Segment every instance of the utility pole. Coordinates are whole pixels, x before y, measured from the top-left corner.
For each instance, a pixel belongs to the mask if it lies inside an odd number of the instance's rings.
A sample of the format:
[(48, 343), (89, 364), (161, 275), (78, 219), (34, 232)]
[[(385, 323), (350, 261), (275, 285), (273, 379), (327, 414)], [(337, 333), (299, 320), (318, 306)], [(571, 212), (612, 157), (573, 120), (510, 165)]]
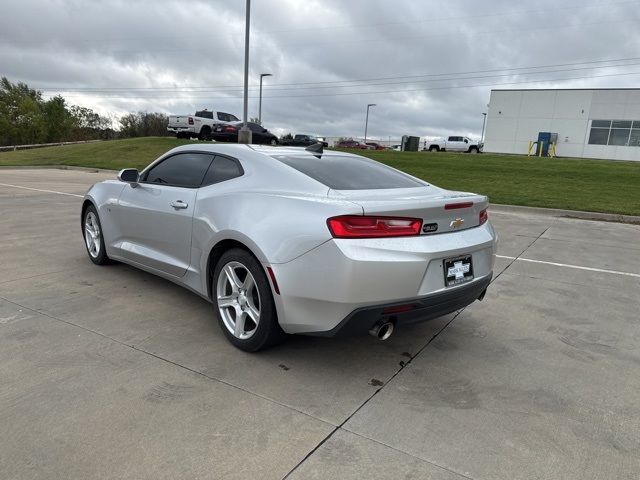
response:
[(262, 101), (262, 94), (263, 78), (268, 76), (272, 76), (272, 74), (267, 73), (264, 73), (260, 74), (260, 79), (259, 100), (259, 110), (258, 121), (261, 126), (261, 121)]
[(244, 86), (243, 125), (238, 133), (238, 143), (249, 144), (252, 142), (252, 136), (251, 131), (248, 126), (248, 84), (249, 62), (249, 49), (250, 27), (250, 0), (246, 0), (246, 15), (245, 38), (245, 48), (244, 71)]
[(483, 124), (482, 128), (481, 141), (479, 142), (483, 143), (484, 138), (485, 126), (486, 121), (487, 113), (482, 113), (483, 117)]
[(366, 145), (367, 135), (368, 125), (369, 111), (370, 107), (375, 106), (377, 105), (375, 104), (368, 104), (367, 107), (366, 117), (365, 126), (364, 142)]

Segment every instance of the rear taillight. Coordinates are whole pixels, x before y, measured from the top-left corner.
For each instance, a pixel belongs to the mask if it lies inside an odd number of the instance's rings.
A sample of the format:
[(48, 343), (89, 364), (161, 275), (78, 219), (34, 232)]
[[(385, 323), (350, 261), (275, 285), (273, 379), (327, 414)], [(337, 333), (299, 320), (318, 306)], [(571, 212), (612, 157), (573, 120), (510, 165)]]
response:
[(479, 213), (479, 224), (481, 225), (487, 222), (488, 220), (488, 214), (486, 208)]
[(390, 237), (411, 236), (420, 234), (422, 223), (421, 219), (410, 218), (373, 216), (365, 216), (348, 215), (330, 218), (326, 221), (333, 238), (373, 238)]
[(188, 124), (190, 125), (194, 125), (194, 121), (192, 117), (189, 117), (188, 120)]
[(224, 129), (225, 132), (235, 132), (237, 131), (236, 127), (230, 126), (225, 126)]

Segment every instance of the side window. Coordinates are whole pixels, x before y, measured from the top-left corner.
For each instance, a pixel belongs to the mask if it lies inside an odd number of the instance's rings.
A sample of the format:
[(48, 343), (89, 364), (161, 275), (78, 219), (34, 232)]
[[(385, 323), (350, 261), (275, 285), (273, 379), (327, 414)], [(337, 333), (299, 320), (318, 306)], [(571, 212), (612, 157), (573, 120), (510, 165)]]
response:
[(229, 121), (239, 121), (239, 120), (235, 115), (229, 114), (228, 115), (230, 119)]
[(229, 114), (221, 112), (217, 112), (218, 120), (219, 120), (227, 122), (231, 121), (230, 116)]
[(202, 183), (203, 186), (205, 186), (229, 180), (243, 175), (243, 171), (238, 161), (227, 157), (216, 156), (209, 168)]
[(168, 158), (152, 168), (145, 176), (144, 183), (160, 184), (164, 185), (184, 187), (199, 187), (213, 159), (213, 154), (193, 153), (181, 153)]
[(450, 142), (456, 141), (456, 137), (450, 136), (448, 139), (449, 143)]

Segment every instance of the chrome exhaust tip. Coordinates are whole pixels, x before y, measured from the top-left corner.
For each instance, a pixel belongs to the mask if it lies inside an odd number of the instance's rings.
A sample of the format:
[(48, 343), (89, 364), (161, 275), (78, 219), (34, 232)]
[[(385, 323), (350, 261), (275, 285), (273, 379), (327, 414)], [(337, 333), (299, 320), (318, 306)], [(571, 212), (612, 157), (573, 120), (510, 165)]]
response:
[(379, 322), (368, 332), (373, 336), (382, 341), (387, 340), (392, 334), (395, 328), (393, 322), (386, 321), (388, 322)]

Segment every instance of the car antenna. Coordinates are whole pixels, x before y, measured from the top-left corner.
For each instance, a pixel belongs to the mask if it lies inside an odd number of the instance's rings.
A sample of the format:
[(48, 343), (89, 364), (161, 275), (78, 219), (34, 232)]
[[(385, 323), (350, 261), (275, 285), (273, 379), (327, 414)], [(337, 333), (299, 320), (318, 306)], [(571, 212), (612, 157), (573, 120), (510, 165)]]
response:
[(318, 158), (322, 158), (323, 150), (324, 146), (322, 142), (317, 142), (317, 143), (310, 145), (305, 148), (305, 150), (310, 152), (315, 156)]

